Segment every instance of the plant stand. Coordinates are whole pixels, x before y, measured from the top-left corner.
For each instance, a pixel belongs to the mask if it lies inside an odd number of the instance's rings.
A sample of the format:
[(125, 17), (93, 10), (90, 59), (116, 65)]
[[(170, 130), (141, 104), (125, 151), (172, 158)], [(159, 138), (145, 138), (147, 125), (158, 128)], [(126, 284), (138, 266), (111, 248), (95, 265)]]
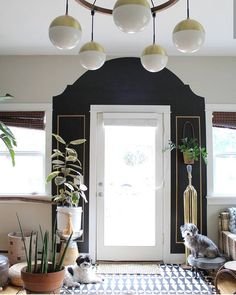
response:
[[(68, 246), (67, 251), (65, 256), (63, 265), (66, 266), (75, 264), (77, 257), (78, 259), (79, 253), (77, 243), (78, 239), (82, 236), (83, 232), (83, 230), (79, 230), (81, 231), (75, 236), (73, 235), (72, 239)], [(63, 235), (63, 233), (59, 231), (58, 230), (58, 235), (60, 238), (61, 245), (60, 254), (60, 258), (64, 250), (66, 243), (69, 238), (69, 236), (67, 235)]]

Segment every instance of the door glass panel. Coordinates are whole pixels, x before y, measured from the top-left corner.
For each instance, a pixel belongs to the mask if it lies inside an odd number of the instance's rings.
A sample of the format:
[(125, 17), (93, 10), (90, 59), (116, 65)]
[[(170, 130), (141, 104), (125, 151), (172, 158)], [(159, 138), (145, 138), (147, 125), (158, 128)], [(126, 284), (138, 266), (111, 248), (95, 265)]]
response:
[(155, 213), (156, 207), (155, 199), (156, 193), (155, 187), (156, 183), (156, 126), (113, 126), (105, 125), (105, 170), (104, 193), (104, 242), (105, 246), (154, 246), (156, 241), (155, 233), (156, 219)]

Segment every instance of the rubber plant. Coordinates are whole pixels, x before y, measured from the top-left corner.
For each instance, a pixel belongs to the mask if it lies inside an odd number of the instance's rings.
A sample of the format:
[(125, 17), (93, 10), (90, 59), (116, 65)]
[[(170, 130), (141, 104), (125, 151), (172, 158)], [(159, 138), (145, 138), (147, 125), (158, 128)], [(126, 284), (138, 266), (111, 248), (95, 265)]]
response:
[(16, 140), (14, 135), (11, 131), (9, 127), (4, 124), (4, 123), (0, 121), (0, 138), (6, 146), (8, 150), (12, 161), (12, 165), (15, 166), (15, 156), (14, 147), (18, 146), (17, 145)]
[(82, 183), (83, 176), (81, 172), (82, 168), (82, 164), (78, 157), (78, 153), (74, 148), (74, 146), (80, 145), (85, 143), (86, 139), (79, 139), (73, 140), (67, 143), (62, 137), (56, 134), (52, 134), (57, 141), (59, 147), (59, 144), (62, 148), (53, 149), (53, 152), (51, 156), (52, 160), (52, 171), (47, 177), (46, 182), (54, 181), (54, 182), (57, 187), (57, 194), (53, 196), (53, 201), (63, 206), (78, 207), (79, 202), (81, 196), (87, 204), (87, 199), (84, 192), (88, 188)]

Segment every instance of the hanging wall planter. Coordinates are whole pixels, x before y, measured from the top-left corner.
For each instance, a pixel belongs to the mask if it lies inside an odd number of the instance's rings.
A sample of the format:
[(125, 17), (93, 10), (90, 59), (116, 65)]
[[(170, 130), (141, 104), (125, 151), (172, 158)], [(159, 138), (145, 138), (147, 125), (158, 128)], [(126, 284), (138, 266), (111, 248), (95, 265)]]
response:
[(183, 154), (184, 164), (189, 165), (190, 165), (194, 164), (194, 160), (193, 153), (190, 151), (187, 151), (183, 152)]
[[(206, 148), (202, 148), (199, 144), (197, 139), (194, 134), (194, 129), (192, 123), (188, 121), (187, 120), (184, 124), (183, 131), (183, 138), (181, 138), (181, 142), (179, 145), (175, 144), (171, 141), (169, 143), (169, 148), (165, 149), (171, 149), (169, 150), (178, 149), (183, 153), (183, 158), (184, 164), (189, 165), (193, 165), (194, 161), (198, 161), (200, 156), (201, 156), (205, 163), (206, 165), (207, 163), (207, 153)], [(186, 135), (186, 126), (190, 127), (191, 134), (188, 138)]]

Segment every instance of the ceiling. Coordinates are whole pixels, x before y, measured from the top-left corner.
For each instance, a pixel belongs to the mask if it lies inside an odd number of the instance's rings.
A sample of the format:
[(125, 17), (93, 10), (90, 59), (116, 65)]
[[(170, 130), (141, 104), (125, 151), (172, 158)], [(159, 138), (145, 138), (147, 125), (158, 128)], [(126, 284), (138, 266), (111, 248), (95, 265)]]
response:
[[(90, 11), (80, 5), (74, 0), (69, 0), (69, 14), (78, 20), (82, 27), (83, 35), (78, 47), (68, 51), (56, 49), (51, 43), (48, 37), (48, 28), (52, 20), (56, 17), (65, 13), (65, 0), (0, 0), (0, 55), (77, 55), (80, 47), (85, 43), (90, 41), (91, 25), (91, 20)], [(207, 56), (236, 56), (236, 39), (233, 39), (233, 0), (190, 0), (190, 17), (197, 20), (204, 26), (206, 33), (206, 40), (204, 46), (194, 55)], [(98, 13), (95, 13), (95, 19), (94, 40), (100, 43), (105, 49), (107, 55), (114, 56), (139, 56), (144, 48), (152, 43), (152, 21), (144, 31), (136, 34), (126, 34), (118, 30), (113, 21), (112, 16)], [(167, 50), (167, 54), (171, 56), (178, 55), (184, 55), (177, 51), (172, 43), (172, 32), (175, 25), (186, 17), (186, 0), (181, 0), (170, 8), (157, 14), (157, 20), (156, 41)], [(114, 0), (97, 0), (96, 5), (112, 8), (114, 4)], [(166, 1), (154, 0), (156, 6)]]

